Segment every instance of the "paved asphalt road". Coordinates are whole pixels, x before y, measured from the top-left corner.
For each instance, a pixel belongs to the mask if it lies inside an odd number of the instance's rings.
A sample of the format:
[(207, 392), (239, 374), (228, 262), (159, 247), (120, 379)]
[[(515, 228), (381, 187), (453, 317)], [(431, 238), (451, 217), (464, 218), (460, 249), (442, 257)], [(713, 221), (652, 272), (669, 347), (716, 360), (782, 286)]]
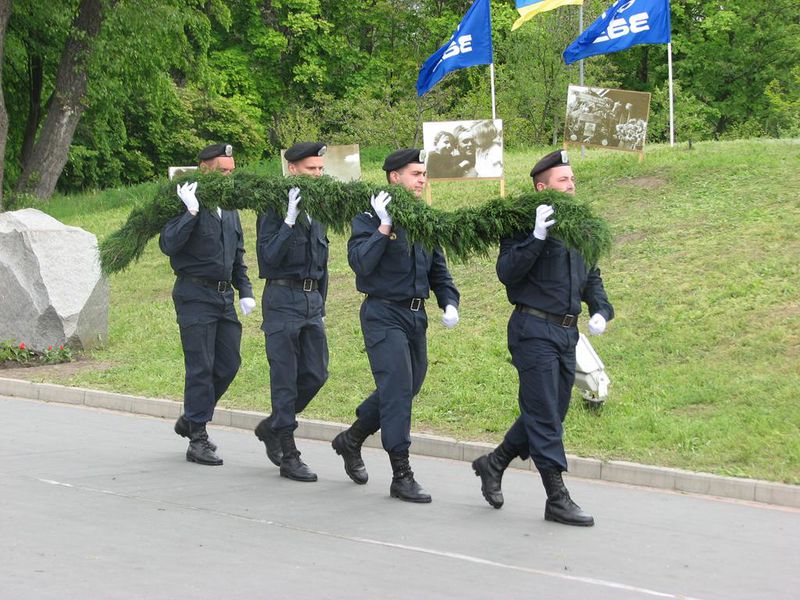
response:
[(432, 505), (413, 505), (389, 498), (390, 469), (386, 455), (377, 449), (363, 450), (371, 481), (364, 487), (350, 482), (328, 444), (299, 440), (304, 459), (321, 476), (317, 483), (297, 483), (280, 477), (251, 432), (215, 427), (209, 429), (226, 463), (221, 467), (203, 467), (185, 462), (186, 441), (172, 433), (172, 422), (154, 418), (0, 396), (0, 599), (154, 599), (371, 598), (438, 599), (551, 598), (560, 600), (664, 598), (769, 599), (800, 598), (800, 510), (573, 479), (567, 481), (574, 498), (597, 519), (595, 528), (570, 527), (543, 521), (544, 491), (535, 473), (509, 469), (504, 478), (505, 507), (495, 511), (481, 499), (478, 480), (467, 463), (411, 456), (417, 478), (434, 497)]

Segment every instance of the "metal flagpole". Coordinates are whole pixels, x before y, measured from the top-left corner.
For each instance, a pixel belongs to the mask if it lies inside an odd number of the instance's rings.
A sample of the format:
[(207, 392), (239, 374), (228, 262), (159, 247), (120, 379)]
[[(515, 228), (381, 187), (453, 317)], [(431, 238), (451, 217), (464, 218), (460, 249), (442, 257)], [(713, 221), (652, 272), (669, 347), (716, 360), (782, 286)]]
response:
[[(582, 58), (579, 62), (579, 85), (582, 86), (584, 85), (584, 61)], [(579, 36), (583, 31), (583, 6), (582, 3), (579, 7)]]
[(495, 89), (495, 83), (494, 64), (490, 62), (490, 70), (491, 92), (492, 114), (492, 120), (496, 119)]
[(672, 48), (671, 42), (668, 42), (668, 63), (669, 95), (670, 132), (670, 143), (671, 147), (674, 147), (675, 140), (674, 139), (674, 111), (673, 88)]
[[(579, 85), (584, 87), (584, 61), (582, 58), (579, 62)], [(579, 37), (582, 33), (584, 28), (583, 25), (583, 6), (581, 3), (579, 6)], [(581, 157), (583, 158), (585, 155), (585, 146), (581, 143)]]

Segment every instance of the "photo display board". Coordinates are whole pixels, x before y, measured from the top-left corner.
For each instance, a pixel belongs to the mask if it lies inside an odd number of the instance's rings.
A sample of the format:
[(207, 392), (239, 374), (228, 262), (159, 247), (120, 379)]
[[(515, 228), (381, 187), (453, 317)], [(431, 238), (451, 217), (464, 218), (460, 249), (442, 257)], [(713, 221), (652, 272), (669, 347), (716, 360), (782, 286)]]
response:
[(569, 85), (565, 121), (564, 144), (575, 144), (635, 152), (642, 152), (644, 148), (649, 113), (650, 93), (604, 88), (599, 88)]
[(436, 122), (423, 122), (423, 146), (427, 154), (426, 166), (429, 179), (498, 179), (503, 177), (503, 122), (498, 119)]

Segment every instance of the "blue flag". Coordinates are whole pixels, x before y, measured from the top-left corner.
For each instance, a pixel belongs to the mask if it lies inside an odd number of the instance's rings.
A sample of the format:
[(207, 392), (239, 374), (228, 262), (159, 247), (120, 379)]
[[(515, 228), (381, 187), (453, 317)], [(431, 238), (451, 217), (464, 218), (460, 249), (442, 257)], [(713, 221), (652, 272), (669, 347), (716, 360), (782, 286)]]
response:
[(454, 70), (471, 66), (492, 63), (493, 57), (490, 6), (490, 0), (475, 0), (448, 42), (427, 59), (421, 68), (416, 86), (419, 97), (424, 95), (448, 73)]
[(566, 65), (587, 57), (620, 51), (639, 44), (660, 44), (669, 43), (671, 39), (670, 6), (669, 0), (618, 0), (607, 10), (564, 50), (563, 57)]

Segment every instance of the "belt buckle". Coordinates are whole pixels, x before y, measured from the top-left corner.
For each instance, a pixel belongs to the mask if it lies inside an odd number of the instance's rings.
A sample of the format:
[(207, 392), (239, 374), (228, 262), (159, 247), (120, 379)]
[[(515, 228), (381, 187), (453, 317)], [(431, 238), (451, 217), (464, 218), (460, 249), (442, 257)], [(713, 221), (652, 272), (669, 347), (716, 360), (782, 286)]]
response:
[(307, 278), (303, 280), (302, 289), (305, 292), (309, 292), (313, 291), (313, 286), (314, 280), (312, 279)]
[(218, 281), (217, 284), (217, 291), (220, 293), (224, 293), (228, 290), (229, 282), (225, 281)]
[(415, 312), (419, 311), (422, 302), (421, 298), (413, 298), (411, 301), (410, 306), (410, 310)]
[(567, 314), (563, 317), (561, 325), (563, 327), (570, 327), (574, 325), (576, 319), (575, 315)]

